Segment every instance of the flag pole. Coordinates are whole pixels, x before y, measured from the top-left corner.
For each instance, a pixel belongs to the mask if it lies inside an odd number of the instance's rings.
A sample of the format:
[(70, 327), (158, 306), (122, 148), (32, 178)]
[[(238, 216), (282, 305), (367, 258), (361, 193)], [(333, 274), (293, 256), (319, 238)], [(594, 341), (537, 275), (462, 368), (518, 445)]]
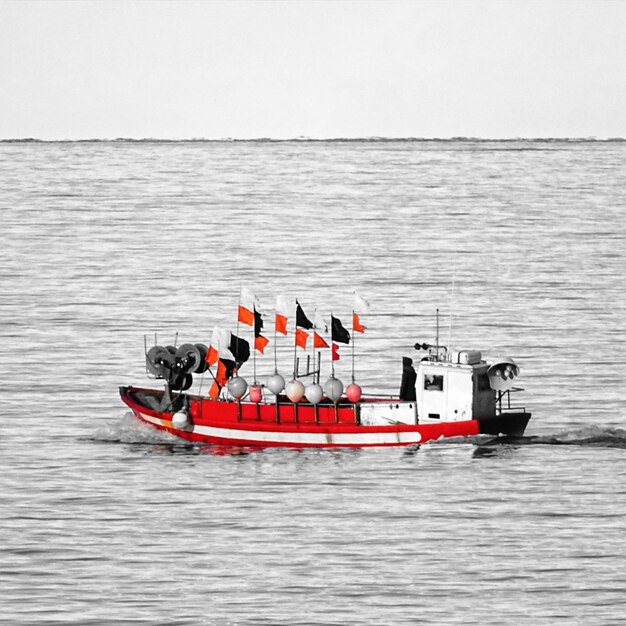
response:
[[(315, 338), (318, 327), (317, 323), (318, 315), (317, 308), (315, 308), (314, 311), (313, 331), (312, 344), (313, 364), (312, 383), (319, 382), (320, 371), (320, 367), (317, 366), (319, 361), (319, 357), (321, 357), (321, 349), (316, 350), (315, 345)], [(318, 371), (316, 373), (316, 366)]]
[(334, 350), (334, 346), (333, 341), (334, 341), (333, 334), (333, 323), (332, 325), (333, 317), (333, 313), (331, 310), (331, 376), (334, 380), (335, 376), (334, 359), (334, 355), (332, 355), (332, 351)]
[(275, 310), (274, 334), (274, 359), (275, 369), (274, 373), (276, 374), (278, 373), (277, 366), (277, 339), (276, 318), (276, 314), (277, 312)]
[[(257, 384), (256, 373), (256, 331), (254, 325), (253, 328), (253, 340), (252, 344), (253, 356), (253, 376), (254, 384), (255, 386)], [(256, 324), (256, 316), (255, 318), (255, 326)], [(256, 315), (256, 311), (255, 309), (255, 313)]]
[(351, 382), (354, 383), (355, 381), (355, 332), (354, 321), (355, 311), (353, 307), (352, 314), (352, 335), (351, 340), (352, 338), (352, 373)]
[(296, 340), (297, 342), (297, 331), (298, 327), (297, 320), (297, 310), (298, 302), (296, 298), (296, 315), (294, 335), (294, 347), (293, 370), (293, 378), (295, 381), (296, 375), (296, 370), (297, 354), (296, 350), (297, 346)]
[[(240, 289), (238, 303), (237, 315), (236, 334), (238, 338), (239, 336), (239, 309), (241, 305), (242, 288), (240, 284)], [(237, 362), (238, 358), (238, 347), (239, 345), (237, 340), (235, 348), (235, 362)]]

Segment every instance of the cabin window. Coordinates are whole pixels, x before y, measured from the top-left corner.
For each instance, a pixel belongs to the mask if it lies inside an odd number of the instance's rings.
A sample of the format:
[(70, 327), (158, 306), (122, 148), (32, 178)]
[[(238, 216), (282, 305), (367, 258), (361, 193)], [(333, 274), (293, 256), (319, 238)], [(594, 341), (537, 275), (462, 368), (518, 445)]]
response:
[(432, 391), (443, 391), (444, 385), (444, 379), (443, 375), (424, 375), (424, 389)]

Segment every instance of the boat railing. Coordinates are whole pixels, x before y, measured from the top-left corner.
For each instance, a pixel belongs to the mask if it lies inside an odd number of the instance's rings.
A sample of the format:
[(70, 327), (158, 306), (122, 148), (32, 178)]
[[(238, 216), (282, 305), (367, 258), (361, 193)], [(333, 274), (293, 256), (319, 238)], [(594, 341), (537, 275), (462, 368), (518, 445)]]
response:
[(499, 391), (496, 400), (497, 409), (499, 413), (508, 412), (526, 412), (525, 406), (512, 405), (511, 400), (511, 394), (524, 391), (524, 388), (513, 387), (504, 391)]

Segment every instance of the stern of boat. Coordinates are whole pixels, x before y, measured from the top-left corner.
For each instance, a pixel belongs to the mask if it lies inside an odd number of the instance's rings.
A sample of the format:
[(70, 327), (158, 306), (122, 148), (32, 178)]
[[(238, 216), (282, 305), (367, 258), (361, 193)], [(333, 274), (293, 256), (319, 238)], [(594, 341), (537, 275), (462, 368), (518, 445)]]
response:
[(531, 413), (523, 411), (503, 412), (492, 418), (479, 420), (479, 434), (519, 436), (523, 435), (531, 417)]

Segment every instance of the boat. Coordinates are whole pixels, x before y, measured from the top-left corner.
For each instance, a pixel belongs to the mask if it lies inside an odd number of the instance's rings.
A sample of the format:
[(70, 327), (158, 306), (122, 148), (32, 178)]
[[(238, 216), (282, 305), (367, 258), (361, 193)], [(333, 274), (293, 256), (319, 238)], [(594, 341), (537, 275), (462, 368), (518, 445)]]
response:
[[(214, 338), (209, 346), (201, 343), (185, 343), (178, 347), (155, 345), (145, 350), (146, 372), (150, 378), (163, 380), (163, 389), (122, 385), (119, 390), (122, 400), (139, 420), (192, 443), (250, 447), (329, 448), (348, 448), (416, 446), (435, 440), (482, 435), (522, 436), (532, 414), (514, 400), (523, 389), (516, 386), (520, 368), (511, 357), (484, 358), (480, 350), (453, 350), (439, 344), (438, 331), (435, 344), (417, 343), (410, 348), (417, 350), (417, 368), (413, 358), (404, 356), (400, 391), (389, 395), (366, 395), (354, 380), (346, 388), (333, 369), (325, 384), (320, 384), (319, 352), (316, 366), (311, 367), (308, 357), (306, 372), (299, 372), (299, 359), (295, 359), (292, 379), (288, 383), (276, 368), (273, 374), (258, 379), (254, 368), (254, 382), (249, 385), (240, 370), (249, 357), (249, 343), (232, 333), (218, 341)], [(208, 371), (213, 380), (209, 394), (189, 392), (196, 376), (206, 377)], [(333, 317), (333, 355), (335, 350), (335, 321)], [(216, 375), (211, 368), (211, 363), (218, 366)], [(255, 325), (255, 339), (260, 336)]]

